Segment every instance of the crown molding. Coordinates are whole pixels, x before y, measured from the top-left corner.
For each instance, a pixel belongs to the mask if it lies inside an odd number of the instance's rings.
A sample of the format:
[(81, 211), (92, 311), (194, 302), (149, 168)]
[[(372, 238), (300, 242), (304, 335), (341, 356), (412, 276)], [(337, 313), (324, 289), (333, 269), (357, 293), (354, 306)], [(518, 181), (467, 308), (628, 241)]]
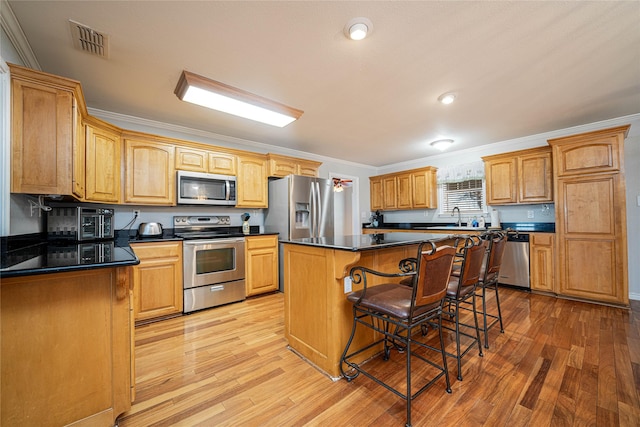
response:
[(32, 69), (41, 71), (41, 68), (37, 59), (23, 31), (9, 4), (6, 0), (0, 0), (0, 25), (11, 41), (23, 63), (23, 65)]

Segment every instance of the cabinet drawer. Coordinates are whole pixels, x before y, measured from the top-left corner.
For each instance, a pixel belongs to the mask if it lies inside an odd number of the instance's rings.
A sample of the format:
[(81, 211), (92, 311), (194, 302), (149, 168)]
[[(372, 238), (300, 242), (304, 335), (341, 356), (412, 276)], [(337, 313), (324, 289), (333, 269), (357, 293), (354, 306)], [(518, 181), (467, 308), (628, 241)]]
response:
[(249, 250), (265, 248), (272, 248), (277, 247), (278, 242), (277, 240), (277, 236), (256, 236), (254, 237), (248, 237), (245, 241), (246, 249)]
[(553, 233), (532, 233), (530, 236), (532, 244), (537, 245), (551, 246), (553, 243), (553, 237), (554, 237)]
[(154, 258), (173, 257), (182, 256), (182, 243), (174, 241), (172, 242), (161, 242), (139, 243), (131, 243), (131, 247), (133, 248), (135, 253), (138, 258), (143, 259)]

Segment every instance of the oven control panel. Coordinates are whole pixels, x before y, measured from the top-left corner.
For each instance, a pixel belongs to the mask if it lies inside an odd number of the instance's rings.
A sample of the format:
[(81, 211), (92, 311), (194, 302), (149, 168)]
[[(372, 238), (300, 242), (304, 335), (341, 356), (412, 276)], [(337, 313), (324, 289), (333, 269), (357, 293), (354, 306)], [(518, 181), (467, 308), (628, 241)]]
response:
[(230, 216), (174, 216), (173, 219), (174, 228), (195, 227), (225, 226), (230, 225)]

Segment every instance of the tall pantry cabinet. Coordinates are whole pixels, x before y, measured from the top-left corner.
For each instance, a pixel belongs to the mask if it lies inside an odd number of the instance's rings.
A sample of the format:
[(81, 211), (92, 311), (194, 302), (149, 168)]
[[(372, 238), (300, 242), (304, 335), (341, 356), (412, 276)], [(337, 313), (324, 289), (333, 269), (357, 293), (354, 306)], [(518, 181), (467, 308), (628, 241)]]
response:
[(549, 140), (553, 151), (554, 187), (556, 198), (556, 234), (558, 293), (564, 295), (618, 305), (629, 305), (628, 284), (626, 210), (623, 145), (629, 125)]

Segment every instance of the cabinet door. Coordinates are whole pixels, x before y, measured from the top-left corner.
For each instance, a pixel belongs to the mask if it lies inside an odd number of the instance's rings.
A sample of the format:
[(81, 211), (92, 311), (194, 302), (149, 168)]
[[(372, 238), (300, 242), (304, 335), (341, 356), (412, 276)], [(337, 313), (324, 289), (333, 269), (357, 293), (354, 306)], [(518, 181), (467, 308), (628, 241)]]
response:
[(208, 172), (208, 152), (203, 150), (194, 149), (189, 147), (184, 147), (176, 146), (175, 155), (176, 164), (175, 166), (176, 170), (182, 170), (200, 172), (204, 173)]
[(555, 264), (554, 261), (554, 233), (530, 233), (530, 265), (531, 289), (548, 292), (555, 292), (554, 273)]
[(253, 156), (244, 154), (238, 157), (237, 194), (237, 207), (265, 208), (268, 207), (268, 197), (267, 164), (265, 156)]
[(125, 203), (147, 204), (154, 205), (175, 205), (175, 182), (174, 149), (172, 145), (125, 139), (126, 177)]
[(377, 177), (370, 177), (370, 207), (371, 211), (382, 210), (384, 209), (383, 201), (384, 195), (383, 183), (381, 178)]
[(134, 311), (135, 321), (140, 321), (177, 314), (183, 312), (183, 279), (182, 242), (167, 242), (133, 243), (131, 245), (141, 263), (133, 268)]
[(504, 159), (485, 161), (486, 188), (487, 194), (487, 205), (509, 204), (517, 202), (517, 166), (516, 157)]
[(382, 178), (383, 190), (383, 209), (388, 210), (397, 209), (397, 181), (395, 175), (385, 176)]
[(553, 202), (553, 190), (551, 152), (549, 152), (518, 156), (518, 162), (517, 166), (518, 176), (518, 187), (519, 191), (518, 198), (518, 203), (536, 203)]
[(269, 176), (276, 177), (284, 177), (293, 174), (298, 174), (298, 170), (297, 165), (294, 161), (287, 158), (274, 158), (272, 155), (269, 161)]
[(429, 170), (414, 172), (411, 174), (412, 182), (412, 199), (414, 209), (433, 209), (437, 208), (437, 195), (436, 172), (434, 168)]
[(612, 303), (628, 304), (626, 258), (626, 233), (622, 232), (625, 215), (624, 190), (619, 173), (559, 179), (557, 185), (558, 194), (556, 212), (559, 216), (557, 222), (559, 263), (559, 293), (566, 295)]
[[(73, 101), (74, 109), (74, 126), (75, 132), (73, 136), (72, 163), (73, 161), (72, 180), (72, 194), (80, 200), (84, 199), (86, 194), (85, 190), (86, 182), (86, 150), (84, 126), (82, 120), (82, 116), (79, 109), (77, 100), (74, 97)], [(120, 169), (120, 165), (118, 165), (118, 172)]]
[(209, 164), (208, 171), (209, 173), (227, 175), (236, 176), (236, 158), (234, 155), (230, 154), (215, 152), (209, 152)]
[(247, 296), (255, 295), (268, 292), (276, 291), (278, 287), (278, 236), (255, 236), (247, 237), (245, 242), (246, 260), (246, 288)]
[(121, 192), (120, 180), (121, 176), (121, 140), (119, 134), (109, 130), (94, 126), (86, 123), (86, 200), (98, 202), (119, 203)]
[(412, 200), (413, 189), (412, 184), (412, 177), (410, 173), (404, 173), (396, 175), (397, 189), (397, 209), (412, 209), (413, 205)]
[(319, 171), (319, 167), (321, 163), (317, 162), (310, 161), (300, 160), (298, 166), (297, 174), (303, 176), (318, 177)]
[(72, 185), (74, 137), (76, 132), (75, 100), (72, 92), (24, 81), (12, 79), (12, 101), (11, 192), (15, 193), (72, 195)]

